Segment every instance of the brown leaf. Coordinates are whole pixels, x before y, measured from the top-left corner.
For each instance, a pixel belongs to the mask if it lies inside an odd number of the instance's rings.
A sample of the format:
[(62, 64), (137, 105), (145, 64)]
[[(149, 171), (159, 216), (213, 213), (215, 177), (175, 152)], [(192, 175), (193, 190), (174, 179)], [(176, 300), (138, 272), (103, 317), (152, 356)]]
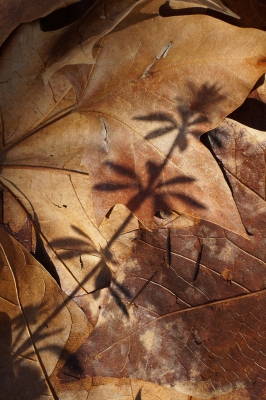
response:
[[(118, 260), (130, 254), (131, 238), (124, 236), (125, 241), (108, 244), (110, 235), (106, 234), (107, 225), (97, 226), (112, 206), (119, 203), (126, 204), (146, 226), (154, 228), (153, 216), (158, 211), (173, 209), (180, 215), (188, 215), (181, 224), (192, 225), (196, 219), (205, 218), (244, 235), (244, 231), (229, 190), (218, 167), (209, 153), (198, 140), (200, 134), (222, 118), (228, 106), (233, 107), (230, 92), (234, 87), (233, 83), (227, 90), (228, 67), (223, 57), (224, 66), (211, 61), (213, 41), (217, 41), (217, 48), (222, 49), (222, 43), (230, 48), (231, 37), (239, 37), (239, 46), (246, 41), (245, 32), (209, 18), (200, 19), (206, 23), (203, 33), (187, 38), (196, 50), (202, 37), (202, 43), (198, 50), (199, 60), (186, 61), (185, 66), (179, 66), (188, 44), (181, 35), (187, 35), (190, 29), (184, 27), (190, 21), (195, 30), (201, 25), (193, 17), (171, 18), (157, 16), (127, 27), (129, 21), (123, 21), (128, 30), (129, 42), (133, 52), (122, 58), (117, 57), (118, 51), (123, 52), (124, 30), (120, 29), (106, 37), (106, 43), (95, 67), (87, 90), (91, 89), (97, 80), (98, 74), (102, 75), (101, 82), (95, 86), (90, 107), (96, 107), (96, 113), (88, 112), (88, 90), (82, 98), (78, 93), (78, 109), (90, 116), (89, 120), (77, 114), (63, 115), (70, 112), (73, 99), (69, 98), (69, 86), (63, 78), (55, 79), (48, 91), (44, 91), (44, 87), (39, 79), (44, 64), (39, 55), (45, 60), (50, 57), (56, 42), (62, 37), (58, 34), (40, 32), (36, 24), (32, 24), (32, 34), (35, 39), (35, 46), (29, 46), (29, 36), (30, 26), (21, 27), (18, 36), (11, 37), (12, 46), (3, 48), (3, 76), (5, 80), (11, 71), (11, 79), (2, 90), (5, 143), (1, 158), (1, 179), (4, 185), (18, 197), (30, 215), (36, 229), (43, 238), (46, 248), (57, 270), (63, 290), (71, 296), (81, 296), (109, 285), (110, 277), (109, 268), (116, 270)], [(181, 84), (177, 100), (176, 95), (177, 88), (167, 90), (171, 82), (168, 77), (160, 85), (157, 78), (163, 74), (160, 65), (168, 67), (172, 75), (177, 74), (177, 85)], [(235, 78), (235, 89), (243, 92), (236, 95), (237, 100), (244, 97), (248, 86), (254, 78), (248, 77), (243, 89), (243, 76), (249, 74), (249, 67), (242, 64), (234, 66), (242, 69), (241, 85)], [(213, 83), (205, 81), (208, 68), (214, 68), (225, 80), (225, 90)], [(83, 82), (79, 73), (89, 71), (90, 67), (71, 67), (67, 75), (79, 85), (87, 84), (87, 75)], [(173, 103), (169, 109), (169, 98), (158, 98), (154, 91), (143, 92), (143, 88), (154, 81), (156, 89), (163, 91), (165, 86)], [(264, 35), (256, 31), (249, 31), (250, 50), (246, 48), (251, 63), (252, 55), (259, 51), (253, 43)], [(105, 132), (105, 124), (111, 139), (110, 155), (103, 155), (100, 132)], [(130, 215), (117, 227), (116, 237), (130, 230)], [(192, 72), (199, 81), (183, 85), (178, 76)], [(23, 62), (15, 67), (12, 51), (19, 52), (22, 41)], [(147, 35), (142, 39), (143, 33), (154, 28), (159, 40), (151, 42)], [(151, 15), (155, 5), (151, 2), (144, 10), (144, 15)], [(178, 36), (164, 54), (160, 51), (173, 39), (173, 35)], [(104, 64), (113, 58), (114, 63), (110, 64), (110, 73), (106, 74)], [(140, 78), (155, 59), (156, 61), (145, 78)], [(100, 96), (98, 101), (92, 99), (108, 92), (106, 104)], [(144, 40), (136, 54), (132, 49)], [(123, 113), (117, 114), (123, 98)], [(161, 38), (160, 29), (166, 29), (166, 35)], [(17, 102), (14, 98), (14, 88), (18, 89)], [(131, 97), (136, 88), (140, 94), (136, 97)], [(263, 65), (255, 68), (258, 73), (264, 69)], [(89, 178), (87, 169), (83, 164), (87, 165), (92, 173)], [(144, 140), (146, 134), (157, 137)], [(218, 36), (214, 33), (219, 27), (221, 32)], [(91, 183), (94, 187), (92, 204)], [(110, 115), (103, 115), (103, 107)], [(163, 58), (157, 59), (159, 52)], [(135, 67), (129, 68), (133, 61)]]
[[(264, 187), (265, 183), (265, 140), (260, 132), (252, 131), (228, 120), (209, 134), (212, 148), (229, 180), (242, 220), (249, 234), (248, 240), (216, 226), (202, 221), (197, 226), (171, 231), (171, 264), (166, 262), (168, 230), (160, 230), (155, 234), (144, 230), (142, 240), (137, 241), (134, 255), (118, 271), (111, 285), (109, 298), (101, 311), (96, 327), (75, 355), (82, 366), (80, 370), (72, 373), (77, 377), (94, 376), (124, 377), (142, 379), (202, 398), (225, 395), (226, 400), (232, 390), (240, 389), (244, 399), (247, 390), (251, 399), (265, 398), (265, 304), (266, 299), (265, 284), (265, 228), (266, 208)], [(197, 278), (191, 286), (196, 266), (201, 242), (202, 250)], [(72, 365), (71, 357), (58, 375), (61, 380), (64, 376)], [(223, 276), (226, 269), (232, 272), (230, 285)], [(241, 398), (236, 392), (231, 398)]]
[[(46, 71), (43, 75), (44, 82), (47, 84), (52, 75), (58, 70), (63, 67), (67, 65), (78, 64), (93, 64), (96, 62), (93, 53), (93, 48), (98, 41), (103, 37), (110, 32), (139, 4), (147, 2), (147, 0), (135, 0), (132, 2), (131, 0), (127, 0), (122, 2), (122, 10), (118, 13), (118, 5), (116, 1), (104, 1), (105, 5), (103, 9), (103, 15), (101, 15), (105, 21), (105, 23), (102, 23), (87, 39), (83, 39), (82, 43), (78, 44), (73, 47), (56, 62), (51, 65)], [(105, 7), (109, 4), (113, 10), (113, 15), (107, 19), (105, 13)], [(98, 3), (96, 3), (96, 6), (89, 14), (89, 19), (91, 20), (95, 18), (93, 12), (96, 7), (96, 15), (98, 10)], [(84, 23), (84, 17), (83, 19), (83, 25)]]
[(72, 354), (82, 340), (90, 331), (90, 327), (82, 311), (69, 299), (65, 296), (56, 283), (40, 264), (19, 244), (0, 227), (0, 287), (1, 291), (0, 304), (0, 372), (1, 378), (0, 397), (7, 399), (19, 398), (27, 400), (40, 399), (44, 397), (54, 399), (55, 388), (51, 383), (51, 378), (60, 357), (66, 357)]
[(1, 0), (0, 5), (1, 10), (0, 27), (1, 25), (0, 34), (0, 47), (4, 41), (16, 27), (20, 24), (24, 22), (29, 22), (46, 15), (57, 9), (79, 1), (80, 0), (47, 0), (38, 4), (38, 7), (36, 7), (36, 2), (31, 0), (25, 0), (21, 1), (13, 0)]
[[(92, 193), (98, 224), (114, 204), (121, 203), (126, 205), (146, 227), (150, 228), (153, 216), (159, 209), (169, 209), (216, 223), (242, 234), (241, 223), (227, 186), (223, 184), (220, 172), (209, 153), (199, 142), (200, 134), (215, 126), (249, 94), (247, 88), (253, 86), (255, 75), (260, 76), (263, 71), (262, 55), (266, 50), (255, 46), (262, 43), (262, 32), (239, 29), (205, 16), (189, 16), (165, 18), (158, 16), (130, 25), (126, 18), (120, 29), (105, 36), (102, 46), (98, 51), (97, 63), (93, 69), (87, 66), (72, 66), (64, 69), (64, 73), (75, 89), (78, 101), (77, 110), (88, 117), (91, 135), (82, 162), (89, 169), (93, 189)], [(232, 81), (228, 74), (228, 70), (239, 71)], [(141, 11), (151, 14), (153, 2)], [(234, 57), (229, 56), (234, 42)], [(152, 38), (142, 32), (153, 32)], [(235, 53), (240, 49), (241, 57)]]

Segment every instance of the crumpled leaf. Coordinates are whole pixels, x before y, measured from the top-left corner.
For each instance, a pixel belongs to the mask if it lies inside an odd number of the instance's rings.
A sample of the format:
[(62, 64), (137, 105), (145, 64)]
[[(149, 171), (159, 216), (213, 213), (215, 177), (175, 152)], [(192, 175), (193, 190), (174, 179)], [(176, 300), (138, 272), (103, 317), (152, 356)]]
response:
[(265, 222), (266, 214), (265, 191), (265, 137), (261, 133), (249, 129), (230, 120), (226, 121), (209, 134), (212, 150), (218, 159), (227, 177), (243, 222), (249, 234), (250, 241), (212, 224), (202, 221), (193, 227), (170, 231), (170, 263), (165, 261), (169, 258), (168, 230), (160, 230), (155, 233), (143, 231), (142, 240), (137, 241), (135, 251), (130, 260), (120, 267), (111, 284), (109, 297), (102, 310), (95, 328), (74, 356), (79, 360), (80, 370), (74, 370), (71, 357), (60, 372), (59, 377), (63, 382), (70, 368), (72, 375), (80, 379), (93, 376), (122, 377), (146, 380), (161, 385), (201, 398), (224, 395), (225, 399), (232, 390), (243, 390), (243, 399), (247, 390), (251, 399), (265, 398), (265, 303), (266, 299), (265, 284)]
[[(238, 15), (233, 12), (227, 7), (225, 5), (222, 1), (218, 0), (185, 0), (184, 3), (189, 3), (191, 6), (204, 7), (220, 12), (235, 18), (240, 18)], [(183, 4), (183, 0), (170, 0), (169, 2), (169, 6), (173, 9), (179, 9), (180, 7), (178, 3), (181, 1)]]
[[(54, 280), (36, 260), (19, 244), (0, 227), (0, 286), (1, 290), (0, 303), (0, 374), (1, 378), (0, 393), (1, 399), (23, 399), (28, 400), (49, 398), (54, 399), (55, 388), (51, 383), (52, 375), (58, 363), (60, 357), (65, 358), (74, 351), (90, 331), (91, 327), (81, 309), (64, 294)], [(56, 389), (58, 396), (61, 391)]]
[(20, 24), (24, 22), (29, 22), (41, 17), (47, 15), (53, 11), (79, 1), (80, 0), (48, 0), (41, 2), (36, 7), (36, 2), (32, 0), (19, 0), (21, 1), (13, 0), (1, 0), (0, 5), (1, 10), (0, 25), (1, 26), (0, 33), (0, 47), (4, 41), (16, 27)]
[[(129, 21), (123, 20), (127, 30), (121, 29), (106, 36), (98, 54), (96, 67), (78, 66), (65, 67), (64, 74), (72, 83), (77, 95), (77, 110), (88, 117), (90, 134), (82, 162), (88, 168), (93, 188), (92, 194), (98, 224), (114, 204), (124, 203), (146, 227), (150, 228), (153, 216), (159, 209), (170, 209), (219, 224), (241, 234), (241, 223), (227, 186), (223, 184), (219, 169), (208, 152), (199, 142), (200, 134), (217, 125), (228, 113), (242, 102), (264, 69), (262, 60), (264, 36), (263, 32), (242, 30), (205, 16), (187, 16), (166, 18), (157, 16), (129, 26)], [(223, 210), (228, 210), (229, 203), (232, 215), (225, 215)], [(231, 81), (229, 72), (238, 71)], [(151, 14), (152, 8), (150, 3), (145, 10)], [(234, 57), (231, 56), (232, 44), (234, 42)], [(153, 31), (153, 37), (142, 34)]]

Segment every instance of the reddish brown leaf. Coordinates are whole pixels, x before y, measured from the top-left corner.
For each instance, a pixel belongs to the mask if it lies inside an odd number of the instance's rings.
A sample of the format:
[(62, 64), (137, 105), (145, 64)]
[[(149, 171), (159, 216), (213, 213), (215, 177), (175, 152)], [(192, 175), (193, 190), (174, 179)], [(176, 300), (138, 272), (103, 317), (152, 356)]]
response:
[[(71, 369), (72, 373), (79, 378), (90, 376), (128, 377), (141, 379), (176, 389), (201, 398), (221, 395), (240, 388), (247, 390), (252, 400), (265, 398), (266, 363), (265, 348), (265, 330), (266, 322), (264, 309), (266, 305), (265, 248), (265, 221), (266, 215), (265, 194), (262, 190), (265, 183), (265, 173), (261, 172), (261, 165), (265, 165), (262, 136), (228, 120), (210, 134), (212, 148), (222, 164), (230, 182), (244, 225), (249, 233), (250, 241), (209, 223), (201, 222), (193, 227), (171, 231), (171, 265), (166, 262), (168, 230), (160, 230), (156, 234), (143, 231), (142, 241), (138, 239), (133, 257), (117, 272), (112, 284), (109, 297), (103, 308), (95, 329), (75, 355), (79, 360), (82, 370), (78, 372), (73, 369), (71, 357), (58, 376), (63, 380), (66, 373)], [(192, 286), (200, 248), (203, 244), (198, 274)], [(230, 279), (224, 279), (225, 271), (230, 272)], [(255, 158), (257, 163), (250, 162)]]

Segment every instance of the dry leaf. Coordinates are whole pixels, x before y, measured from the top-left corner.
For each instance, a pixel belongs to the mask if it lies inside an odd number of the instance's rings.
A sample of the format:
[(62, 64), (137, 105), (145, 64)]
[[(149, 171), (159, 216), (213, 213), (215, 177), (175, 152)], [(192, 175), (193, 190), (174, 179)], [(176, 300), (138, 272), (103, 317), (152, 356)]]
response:
[(16, 27), (20, 24), (24, 22), (29, 22), (46, 15), (59, 8), (61, 8), (76, 2), (80, 0), (47, 0), (38, 4), (36, 7), (36, 2), (31, 0), (25, 0), (21, 1), (13, 0), (1, 0), (0, 4), (1, 12), (0, 27), (1, 25), (0, 36), (0, 47), (4, 41)]
[[(132, 21), (133, 14), (124, 19), (120, 28), (105, 37), (103, 48), (99, 51), (98, 60), (88, 81), (89, 66), (66, 66), (64, 73), (75, 87), (78, 102), (77, 110), (85, 114), (89, 119), (77, 114), (63, 115), (61, 110), (72, 106), (67, 96), (69, 87), (63, 79), (56, 80), (50, 89), (42, 95), (43, 87), (38, 78), (43, 65), (38, 54), (47, 59), (54, 48), (54, 44), (59, 37), (54, 33), (40, 33), (35, 23), (32, 30), (36, 45), (29, 48), (29, 40), (25, 40), (25, 59), (18, 74), (25, 78), (16, 79), (16, 68), (11, 68), (12, 78), (6, 85), (0, 97), (4, 99), (7, 91), (7, 106), (3, 105), (7, 144), (2, 151), (1, 168), (1, 182), (16, 195), (30, 215), (36, 229), (42, 237), (59, 276), (62, 289), (71, 296), (82, 296), (109, 285), (111, 272), (117, 268), (117, 261), (130, 253), (131, 240), (127, 233), (130, 229), (130, 215), (118, 223), (116, 237), (123, 233), (127, 234), (119, 246), (110, 243), (105, 227), (97, 227), (107, 213), (115, 204), (125, 204), (141, 221), (146, 227), (154, 228), (153, 218), (157, 211), (169, 209), (188, 216), (188, 220), (192, 222), (200, 218), (219, 224), (240, 234), (246, 235), (229, 189), (211, 155), (199, 141), (200, 134), (216, 124), (243, 100), (256, 79), (265, 69), (263, 62), (264, 34), (255, 30), (245, 31), (207, 17), (177, 17), (165, 18), (151, 13), (158, 8), (158, 2), (151, 2), (142, 10), (148, 19)], [(23, 26), (18, 36), (10, 37), (14, 45), (3, 48), (4, 72), (13, 64), (12, 50), (18, 50), (23, 37), (27, 38), (29, 27)], [(12, 99), (15, 87), (19, 87), (18, 101), (23, 104), (23, 93), (27, 92), (25, 108), (32, 104), (36, 84), (38, 117), (27, 114), (19, 105), (12, 109)], [(237, 77), (231, 78), (230, 69), (239, 71)], [(212, 68), (216, 74), (215, 81), (209, 79)], [(188, 42), (192, 52), (187, 53)], [(29, 62), (33, 55), (36, 63)], [(144, 33), (153, 31), (152, 37)], [(230, 56), (234, 46), (234, 59)], [(192, 223), (184, 221), (187, 227)], [(241, 49), (238, 57), (236, 49)], [(55, 115), (47, 120), (47, 115)]]
[[(93, 55), (93, 49), (96, 43), (104, 36), (110, 32), (139, 4), (147, 2), (147, 0), (128, 0), (123, 2), (122, 10), (118, 13), (118, 4), (114, 1), (104, 1), (104, 7), (102, 11), (102, 4), (100, 3), (101, 16), (105, 21), (87, 39), (83, 39), (82, 43), (78, 44), (73, 47), (56, 62), (49, 67), (43, 75), (44, 82), (47, 84), (53, 74), (62, 67), (73, 64), (95, 64), (95, 59)], [(105, 8), (110, 4), (112, 8), (114, 8), (113, 15), (107, 19), (105, 14)], [(93, 12), (94, 10), (89, 13), (90, 21), (95, 17)], [(96, 3), (96, 12), (98, 11), (98, 3)], [(83, 25), (84, 21), (82, 21)]]
[[(199, 142), (199, 135), (216, 125), (248, 95), (248, 85), (253, 86), (256, 73), (260, 76), (264, 68), (261, 57), (265, 49), (255, 49), (257, 43), (262, 44), (263, 32), (242, 30), (205, 16), (194, 16), (165, 18), (157, 16), (129, 26), (129, 21), (123, 20), (127, 30), (121, 29), (106, 36), (98, 53), (97, 63), (93, 69), (85, 66), (66, 67), (63, 72), (73, 85), (78, 99), (77, 110), (88, 117), (90, 134), (82, 162), (89, 169), (93, 190), (92, 194), (98, 224), (113, 205), (119, 203), (125, 204), (148, 229), (155, 212), (161, 209), (169, 209), (216, 223), (242, 234), (241, 223), (227, 187), (223, 182), (220, 172), (209, 153)], [(237, 77), (230, 78), (229, 70), (238, 71)], [(234, 58), (229, 52), (234, 42)], [(152, 38), (142, 32), (153, 32)], [(225, 208), (230, 215), (224, 213)], [(237, 48), (241, 54), (237, 55)]]
[[(214, 225), (203, 221), (193, 227), (170, 231), (170, 263), (166, 262), (169, 249), (167, 244), (168, 230), (160, 230), (156, 234), (143, 230), (142, 239), (137, 241), (135, 251), (130, 260), (120, 267), (111, 285), (109, 297), (102, 310), (95, 328), (75, 355), (82, 367), (75, 373), (72, 367), (72, 374), (80, 379), (93, 376), (122, 377), (142, 379), (202, 398), (222, 396), (227, 400), (231, 391), (240, 390), (244, 399), (248, 391), (250, 399), (265, 398), (265, 393), (265, 303), (266, 299), (265, 284), (265, 221), (266, 215), (265, 190), (265, 137), (260, 133), (242, 126), (228, 119), (209, 134), (212, 148), (229, 180), (238, 209), (250, 240), (241, 237)], [(71, 357), (58, 375), (61, 381), (72, 366)], [(223, 278), (225, 269), (232, 272), (231, 285)], [(200, 243), (202, 247), (201, 257), (197, 266)], [(242, 398), (236, 391), (232, 398)]]
[(0, 305), (1, 309), (0, 314), (0, 372), (1, 378), (0, 397), (4, 399), (23, 399), (28, 400), (49, 398), (54, 399), (55, 388), (51, 383), (51, 378), (60, 357), (66, 358), (77, 348), (91, 328), (80, 308), (67, 298), (50, 275), (45, 270), (25, 249), (0, 228), (0, 256), (1, 260), (0, 269), (0, 282), (1, 290)]

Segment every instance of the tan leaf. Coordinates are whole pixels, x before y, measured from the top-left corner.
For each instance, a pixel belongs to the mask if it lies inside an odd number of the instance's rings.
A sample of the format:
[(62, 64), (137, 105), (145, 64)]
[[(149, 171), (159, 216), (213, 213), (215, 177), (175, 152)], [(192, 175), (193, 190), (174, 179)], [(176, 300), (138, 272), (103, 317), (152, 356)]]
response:
[(0, 366), (1, 374), (0, 397), (4, 399), (41, 399), (48, 398), (54, 399), (54, 389), (50, 379), (61, 356), (66, 357), (77, 348), (91, 328), (81, 310), (69, 299), (64, 294), (53, 279), (37, 261), (19, 244), (0, 227), (0, 285), (1, 289), (0, 306), (0, 332)]
[[(256, 80), (264, 70), (262, 54), (266, 51), (263, 47), (265, 33), (240, 29), (205, 16), (189, 16), (165, 18), (157, 16), (128, 27), (128, 21), (122, 22), (127, 25), (126, 32), (122, 29), (106, 36), (98, 54), (97, 63), (93, 69), (86, 66), (72, 66), (64, 69), (64, 74), (74, 86), (78, 101), (77, 110), (88, 117), (90, 134), (82, 162), (88, 168), (93, 188), (92, 194), (98, 224), (114, 204), (123, 203), (150, 229), (153, 216), (159, 209), (169, 209), (216, 223), (242, 234), (241, 223), (230, 193), (211, 155), (199, 142), (200, 134), (215, 126), (234, 108), (241, 104)], [(232, 80), (229, 71), (238, 71)], [(234, 42), (234, 57), (229, 53)], [(153, 32), (152, 38), (142, 32)]]

